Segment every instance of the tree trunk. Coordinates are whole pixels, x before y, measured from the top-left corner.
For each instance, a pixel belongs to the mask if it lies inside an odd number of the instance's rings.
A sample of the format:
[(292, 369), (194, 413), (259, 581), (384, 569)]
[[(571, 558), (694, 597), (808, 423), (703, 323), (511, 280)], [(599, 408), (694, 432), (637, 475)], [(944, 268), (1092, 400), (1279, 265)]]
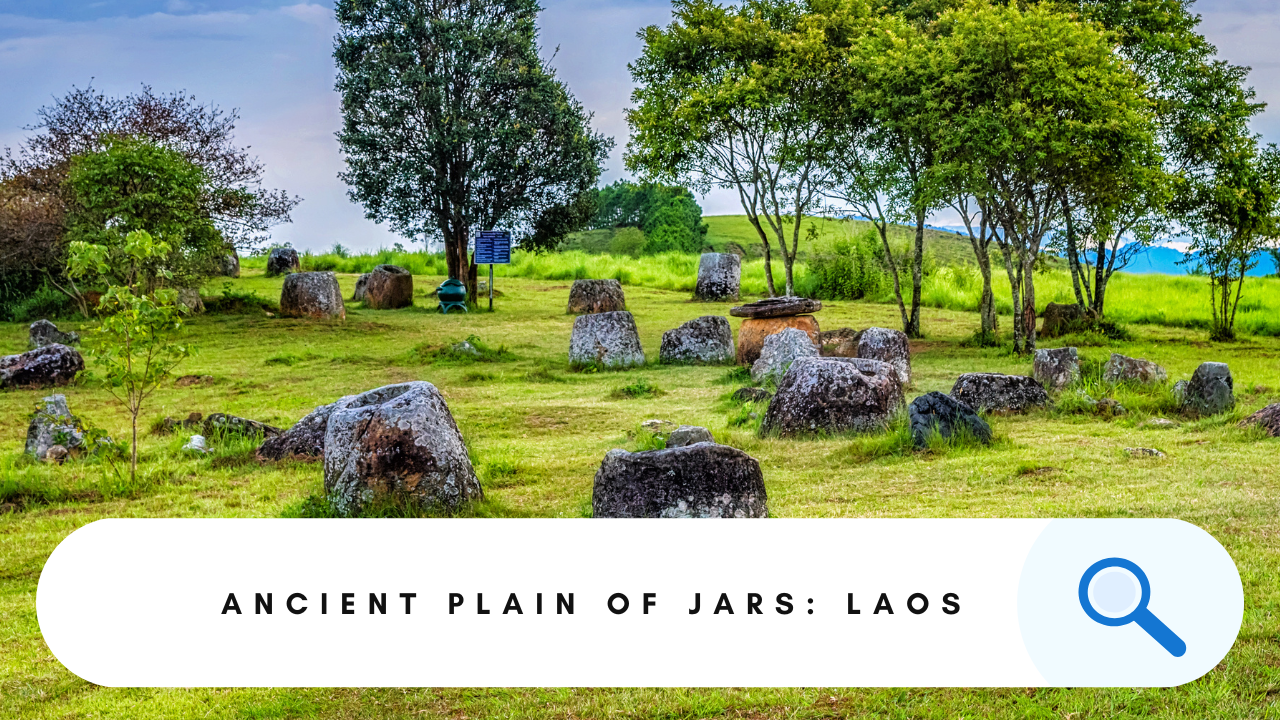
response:
[(767, 290), (768, 297), (776, 297), (776, 293), (771, 264), (771, 245), (767, 239), (762, 237), (762, 244), (764, 252), (764, 265)]
[(981, 332), (984, 337), (994, 337), (998, 331), (998, 327), (995, 309), (991, 267), (989, 249), (974, 242), (975, 253), (983, 280), (983, 287), (980, 302)]
[(918, 210), (916, 220), (916, 233), (913, 251), (912, 266), (912, 306), (908, 329), (904, 331), (910, 338), (922, 338), (920, 313), (922, 301), (922, 285), (925, 215), (923, 211)]
[(894, 293), (900, 311), (904, 332), (910, 335), (910, 321), (902, 295), (900, 277), (887, 236), (887, 227), (882, 227), (877, 222), (877, 229), (880, 235), (885, 252), (885, 257), (889, 267), (889, 272), (893, 280)]
[(1072, 279), (1074, 292), (1078, 305), (1083, 309), (1088, 308), (1081, 286), (1083, 270), (1080, 266), (1078, 245), (1073, 221), (1068, 203), (1064, 197), (1063, 202), (1063, 209), (1066, 219), (1066, 229), (1068, 262)]
[(136, 483), (136, 473), (138, 450), (137, 414), (135, 411), (132, 415), (132, 432), (131, 455), (131, 483)]
[(1003, 258), (1007, 275), (1010, 282), (1013, 308), (1014, 308), (1013, 319), (1014, 347), (1015, 353), (1022, 354), (1024, 339), (1024, 314), (1020, 311), (1021, 305), (1021, 280), (1022, 266), (1020, 262), (1016, 271), (1014, 266), (1011, 249), (1008, 245), (1009, 235), (1006, 230), (1005, 243), (1000, 247)]
[(1024, 354), (1030, 354), (1034, 352), (1036, 344), (1036, 319), (1034, 277), (1034, 258), (1029, 252), (1023, 263), (1023, 300)]

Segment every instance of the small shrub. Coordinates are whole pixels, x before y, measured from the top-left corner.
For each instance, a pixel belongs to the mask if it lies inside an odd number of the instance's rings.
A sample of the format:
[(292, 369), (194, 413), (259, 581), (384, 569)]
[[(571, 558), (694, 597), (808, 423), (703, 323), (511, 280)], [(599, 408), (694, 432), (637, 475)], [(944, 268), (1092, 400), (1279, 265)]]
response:
[(522, 377), (524, 381), (536, 383), (559, 383), (566, 382), (565, 378), (555, 374), (549, 369), (545, 367), (540, 367), (525, 373)]
[(666, 395), (666, 392), (655, 385), (651, 384), (648, 379), (642, 378), (631, 384), (624, 386), (615, 388), (609, 397), (616, 399), (627, 399), (654, 398)]
[(418, 364), (433, 364), (444, 363), (465, 365), (480, 362), (492, 363), (513, 361), (519, 358), (503, 346), (494, 349), (474, 335), (470, 335), (464, 340), (474, 348), (474, 353), (461, 348), (462, 343), (458, 342), (442, 345), (420, 344), (409, 351), (409, 361)]
[(0, 320), (6, 316), (14, 322), (27, 323), (42, 319), (57, 319), (70, 317), (79, 314), (79, 309), (75, 302), (61, 292), (46, 284), (41, 286), (28, 296), (14, 301), (0, 309)]
[(635, 452), (639, 452), (666, 449), (666, 437), (661, 434), (655, 433), (648, 429), (642, 426), (638, 426), (634, 434)]
[(489, 382), (495, 380), (498, 376), (494, 373), (482, 371), (473, 371), (464, 374), (463, 379), (464, 382)]
[(713, 381), (718, 384), (733, 385), (739, 386), (756, 384), (752, 378), (750, 368), (742, 366), (736, 366), (731, 368), (720, 378)]
[(277, 302), (259, 296), (256, 292), (233, 288), (231, 282), (223, 283), (223, 289), (218, 297), (203, 299), (207, 314), (257, 314), (263, 312), (279, 312), (279, 306)]

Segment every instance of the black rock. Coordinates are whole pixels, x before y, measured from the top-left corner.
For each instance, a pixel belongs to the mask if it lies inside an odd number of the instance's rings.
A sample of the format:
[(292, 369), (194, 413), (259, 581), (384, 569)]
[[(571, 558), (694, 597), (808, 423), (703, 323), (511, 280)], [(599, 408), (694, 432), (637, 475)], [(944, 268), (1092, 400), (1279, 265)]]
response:
[(981, 412), (1008, 414), (1024, 413), (1034, 408), (1042, 408), (1048, 406), (1049, 398), (1042, 385), (1035, 378), (988, 373), (971, 373), (960, 376), (950, 394), (956, 399)]
[(684, 447), (635, 453), (615, 449), (606, 455), (595, 477), (592, 502), (594, 518), (759, 518), (767, 516), (767, 496), (759, 463), (742, 451), (728, 446), (704, 442)]
[(300, 261), (297, 251), (292, 248), (284, 247), (272, 249), (268, 257), (266, 272), (267, 276), (275, 276), (292, 273), (300, 272)]
[(930, 434), (935, 430), (945, 439), (949, 439), (964, 428), (969, 435), (985, 444), (990, 444), (992, 437), (991, 427), (969, 405), (948, 395), (938, 392), (930, 392), (915, 399), (908, 408), (913, 444), (918, 448), (926, 447)]
[(329, 418), (334, 411), (345, 407), (358, 396), (353, 395), (341, 398), (333, 403), (318, 407), (287, 430), (277, 436), (268, 439), (258, 448), (257, 455), (260, 460), (277, 461), (286, 459), (315, 460), (323, 459), (325, 451), (325, 437)]
[(804, 357), (796, 360), (782, 379), (765, 415), (761, 429), (762, 434), (792, 435), (823, 432), (872, 431), (885, 428), (905, 405), (902, 387), (895, 369), (887, 363), (866, 359), (826, 357)]
[(17, 355), (0, 357), (0, 388), (27, 387), (48, 387), (65, 385), (71, 382), (85, 366), (80, 353), (74, 349), (60, 344), (54, 344)]
[(1233, 377), (1226, 363), (1206, 362), (1199, 366), (1186, 386), (1182, 400), (1183, 409), (1188, 412), (1202, 416), (1211, 416), (1233, 409), (1235, 405)]

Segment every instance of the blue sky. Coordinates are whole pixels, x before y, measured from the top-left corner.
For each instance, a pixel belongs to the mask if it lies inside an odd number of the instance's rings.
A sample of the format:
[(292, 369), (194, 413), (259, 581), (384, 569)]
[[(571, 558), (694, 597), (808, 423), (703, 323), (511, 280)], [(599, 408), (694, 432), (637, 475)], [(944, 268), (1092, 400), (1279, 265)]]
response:
[[(340, 124), (338, 100), (333, 90), (332, 36), (335, 30), (331, 2), (264, 0), (55, 0), (28, 2), (0, 1), (0, 146), (19, 144), (37, 109), (73, 86), (91, 84), (108, 93), (126, 93), (147, 82), (160, 92), (185, 89), (201, 100), (242, 111), (237, 137), (267, 164), (268, 183), (304, 197), (291, 225), (276, 229), (275, 238), (300, 248), (325, 249), (337, 242), (361, 249), (389, 245), (399, 239), (363, 217), (362, 209), (350, 203), (337, 176), (343, 167), (334, 135)], [(626, 64), (640, 52), (637, 29), (649, 24), (665, 24), (670, 17), (668, 0), (545, 0), (541, 23), (544, 54), (553, 64), (587, 108), (595, 113), (597, 127), (619, 140), (605, 180), (622, 177), (621, 151), (628, 134), (623, 112), (632, 90)], [(1280, 7), (1270, 0), (1201, 0), (1195, 7), (1204, 17), (1202, 29), (1229, 61), (1254, 67), (1251, 79), (1262, 98), (1276, 106), (1256, 126), (1269, 140), (1280, 142), (1280, 53), (1274, 39), (1280, 36)], [(708, 215), (739, 212), (734, 195), (716, 192), (702, 201)], [(934, 224), (953, 224), (944, 214)]]

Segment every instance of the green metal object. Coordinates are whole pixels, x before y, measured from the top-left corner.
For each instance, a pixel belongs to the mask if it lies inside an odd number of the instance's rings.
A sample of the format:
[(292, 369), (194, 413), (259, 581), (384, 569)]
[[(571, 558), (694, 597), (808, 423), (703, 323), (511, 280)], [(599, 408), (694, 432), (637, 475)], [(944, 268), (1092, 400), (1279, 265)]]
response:
[(467, 290), (463, 282), (455, 278), (451, 278), (439, 286), (437, 293), (440, 311), (446, 315), (450, 309), (460, 309), (464, 312), (469, 312), (466, 304)]

